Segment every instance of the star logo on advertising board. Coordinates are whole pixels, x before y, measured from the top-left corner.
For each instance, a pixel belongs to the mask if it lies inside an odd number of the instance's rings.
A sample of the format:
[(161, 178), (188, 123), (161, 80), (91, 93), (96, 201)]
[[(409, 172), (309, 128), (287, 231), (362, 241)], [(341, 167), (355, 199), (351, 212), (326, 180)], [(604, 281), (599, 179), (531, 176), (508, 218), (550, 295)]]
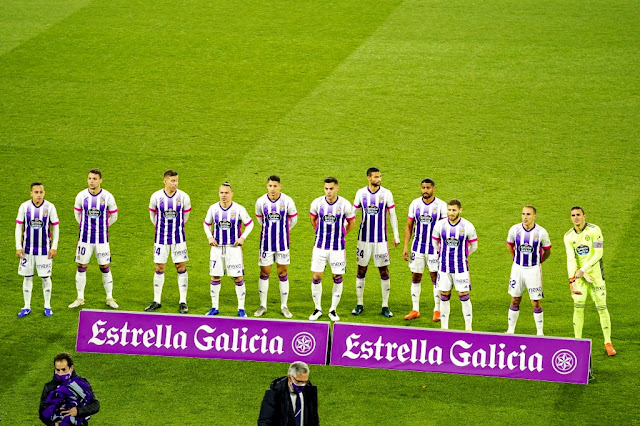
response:
[(292, 340), (292, 348), (295, 353), (300, 356), (308, 356), (314, 351), (316, 343), (313, 335), (307, 332), (301, 332), (296, 334)]
[(577, 365), (577, 358), (575, 354), (571, 351), (567, 349), (561, 349), (554, 354), (552, 358), (552, 366), (555, 371), (560, 374), (565, 375), (570, 373), (574, 371)]

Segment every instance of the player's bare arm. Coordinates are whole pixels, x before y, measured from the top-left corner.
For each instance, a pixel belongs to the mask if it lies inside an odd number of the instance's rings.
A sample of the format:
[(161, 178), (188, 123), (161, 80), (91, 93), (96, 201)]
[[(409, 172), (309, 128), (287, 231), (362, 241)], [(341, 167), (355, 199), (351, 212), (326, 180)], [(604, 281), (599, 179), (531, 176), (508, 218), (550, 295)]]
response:
[(406, 261), (410, 260), (409, 259), (409, 250), (408, 250), (410, 242), (413, 232), (414, 219), (408, 217), (404, 232), (404, 242), (403, 259)]

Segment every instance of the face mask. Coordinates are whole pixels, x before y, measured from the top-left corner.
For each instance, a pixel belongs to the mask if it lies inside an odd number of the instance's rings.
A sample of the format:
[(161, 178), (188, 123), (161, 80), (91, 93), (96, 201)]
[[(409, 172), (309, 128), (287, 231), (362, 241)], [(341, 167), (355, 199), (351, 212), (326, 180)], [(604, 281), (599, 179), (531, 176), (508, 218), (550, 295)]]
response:
[(60, 374), (54, 373), (56, 378), (57, 379), (61, 381), (65, 381), (69, 379), (71, 376), (71, 372), (64, 374)]
[(294, 391), (294, 392), (298, 393), (302, 393), (304, 388), (307, 385), (298, 385), (293, 382), (291, 382), (292, 387)]

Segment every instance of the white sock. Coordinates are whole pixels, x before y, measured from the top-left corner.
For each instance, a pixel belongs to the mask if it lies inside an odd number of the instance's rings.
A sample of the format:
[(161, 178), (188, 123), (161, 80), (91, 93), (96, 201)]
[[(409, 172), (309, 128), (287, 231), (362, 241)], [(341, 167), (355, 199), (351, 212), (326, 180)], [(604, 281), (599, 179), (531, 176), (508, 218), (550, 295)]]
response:
[(210, 289), (210, 293), (212, 304), (212, 308), (218, 309), (219, 307), (219, 297), (220, 293), (221, 285), (219, 280), (214, 281), (213, 279), (211, 282)]
[(236, 284), (235, 289), (238, 301), (238, 308), (240, 311), (240, 309), (244, 310), (245, 306), (245, 293), (246, 295), (244, 282), (243, 280), (238, 283), (234, 283)]
[(390, 279), (381, 279), (381, 285), (382, 303), (382, 307), (388, 307), (388, 303), (390, 292)]
[(50, 309), (51, 307), (50, 302), (51, 298), (52, 286), (52, 282), (50, 277), (45, 277), (47, 278), (42, 278), (42, 284), (44, 300), (44, 308), (46, 308)]
[(160, 305), (161, 301), (162, 291), (165, 279), (164, 273), (156, 273), (155, 272), (153, 281), (154, 291), (154, 301)]
[(508, 314), (508, 328), (507, 333), (514, 334), (519, 315), (519, 310), (517, 310), (509, 309)]
[(440, 306), (441, 318), (441, 328), (444, 329), (448, 329), (449, 327), (450, 304), (450, 300), (441, 300)]
[(461, 301), (462, 307), (462, 311), (464, 319), (465, 325), (465, 330), (472, 330), (472, 305), (470, 299), (463, 301)]
[(24, 277), (23, 280), (23, 291), (24, 305), (24, 309), (30, 309), (31, 300), (32, 296), (33, 282), (33, 278), (32, 276), (30, 277)]
[(341, 280), (339, 284), (334, 282), (332, 296), (332, 301), (331, 306), (329, 311), (335, 311), (337, 308), (341, 298), (341, 296), (343, 289), (343, 284)]
[(440, 304), (441, 300), (440, 297), (440, 293), (436, 282), (432, 281), (433, 289), (434, 307), (434, 311), (439, 311), (440, 309)]
[(533, 317), (534, 315), (534, 319), (536, 326), (537, 334), (539, 335), (543, 335), (543, 324), (544, 326), (543, 312), (539, 312), (539, 313), (534, 312)]
[(365, 278), (358, 278), (357, 276), (356, 281), (356, 290), (357, 304), (359, 305), (363, 305), (363, 299), (365, 283)]
[(312, 280), (311, 289), (312, 296), (314, 303), (315, 309), (322, 310), (321, 306), (322, 288), (322, 282), (314, 283)]
[(185, 269), (185, 272), (181, 273), (178, 273), (178, 278), (177, 278), (179, 289), (179, 293), (180, 299), (179, 303), (187, 303), (188, 280), (188, 273)]
[(289, 288), (289, 282), (288, 278), (284, 280), (279, 282), (279, 287), (281, 299), (281, 308), (286, 307), (288, 302)]
[(267, 300), (269, 284), (269, 279), (264, 279), (260, 278), (258, 283), (260, 306), (265, 307), (267, 306)]
[(416, 282), (412, 282), (411, 287), (411, 295), (412, 303), (413, 305), (412, 310), (419, 312), (419, 304), (421, 292), (421, 284), (420, 282), (414, 283)]
[(107, 273), (102, 272), (102, 278), (103, 286), (105, 290), (107, 300), (108, 299), (112, 299), (113, 297), (112, 293), (113, 287), (113, 280), (111, 271), (105, 272)]
[(76, 272), (75, 280), (76, 282), (77, 298), (80, 299), (84, 299), (84, 292), (86, 285), (86, 270), (81, 272), (79, 271)]

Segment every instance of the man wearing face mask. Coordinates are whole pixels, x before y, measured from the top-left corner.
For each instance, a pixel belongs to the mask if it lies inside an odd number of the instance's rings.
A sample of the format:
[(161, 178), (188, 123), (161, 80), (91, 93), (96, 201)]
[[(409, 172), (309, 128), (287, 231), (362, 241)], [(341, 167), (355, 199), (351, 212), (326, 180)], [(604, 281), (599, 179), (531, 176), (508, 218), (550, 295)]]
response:
[(317, 408), (317, 388), (309, 382), (309, 368), (307, 364), (299, 360), (290, 365), (287, 376), (276, 379), (271, 383), (270, 387), (265, 393), (261, 406), (258, 425), (306, 426), (319, 425), (319, 418)]
[(40, 402), (39, 412), (40, 420), (47, 425), (86, 425), (91, 416), (99, 411), (100, 404), (87, 380), (81, 377), (76, 373), (71, 356), (63, 352), (54, 357), (54, 378), (44, 386)]

